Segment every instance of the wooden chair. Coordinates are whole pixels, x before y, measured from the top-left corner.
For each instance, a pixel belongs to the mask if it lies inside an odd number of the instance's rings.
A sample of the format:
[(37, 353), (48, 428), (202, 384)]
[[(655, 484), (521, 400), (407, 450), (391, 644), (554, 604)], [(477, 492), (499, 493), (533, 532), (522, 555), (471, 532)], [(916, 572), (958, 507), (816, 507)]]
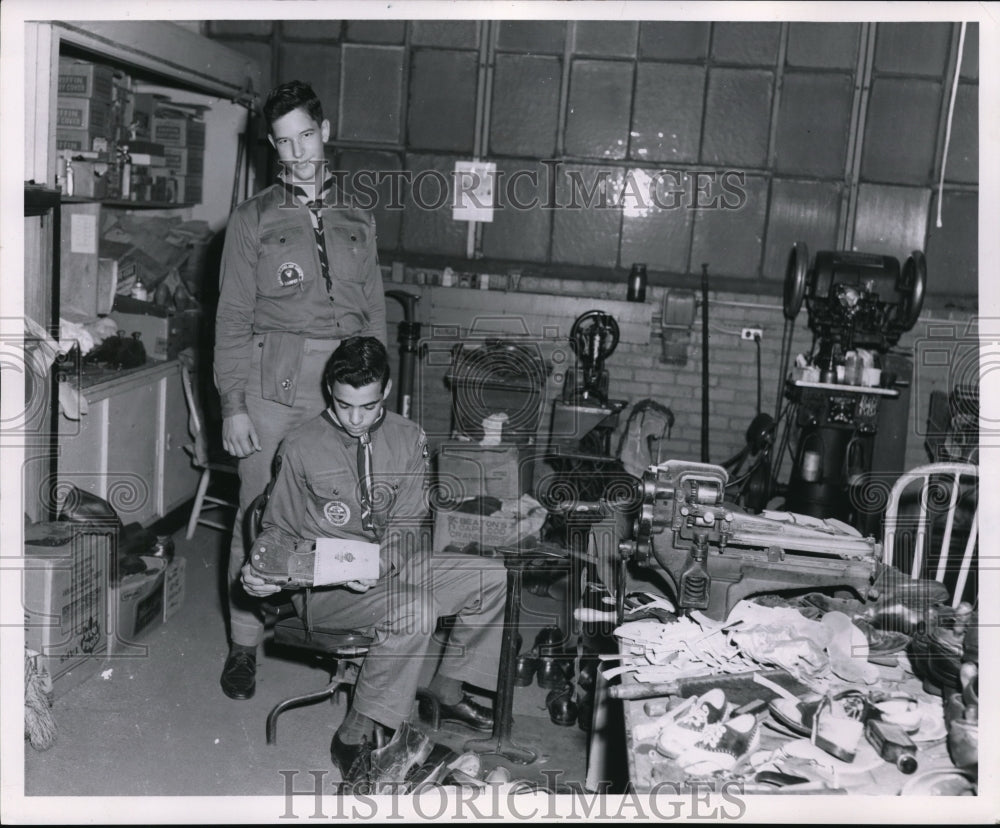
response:
[(200, 477), (191, 513), (187, 524), (186, 539), (191, 539), (198, 524), (204, 525), (223, 531), (230, 531), (232, 523), (212, 519), (202, 515), (205, 510), (223, 508), (237, 510), (239, 502), (207, 493), (214, 474), (238, 476), (237, 460), (220, 448), (212, 448), (206, 429), (204, 413), (192, 381), (192, 375), (189, 366), (181, 359), (181, 378), (188, 410), (188, 429), (194, 441), (183, 447), (191, 457), (193, 465), (201, 471)]
[[(955, 462), (938, 462), (917, 467), (902, 474), (891, 489), (885, 516), (883, 540), (883, 562), (891, 566), (895, 558), (909, 559), (910, 578), (931, 578), (948, 586), (951, 592), (953, 609), (963, 600), (975, 605), (977, 595), (965, 596), (978, 541), (978, 469), (977, 465)], [(956, 516), (962, 511), (962, 525), (968, 520), (968, 533), (960, 560), (956, 562), (951, 554), (956, 527)], [(901, 503), (914, 494), (913, 485), (918, 486), (916, 517), (899, 515)], [(901, 544), (904, 532), (913, 539), (911, 543)]]
[[(266, 740), (269, 745), (277, 742), (277, 718), (288, 709), (315, 703), (333, 697), (344, 688), (353, 688), (363, 660), (374, 641), (372, 636), (357, 630), (336, 629), (313, 625), (309, 617), (310, 588), (304, 591), (304, 607), (301, 616), (297, 613), (285, 593), (280, 593), (273, 599), (263, 602), (267, 628), (271, 630), (270, 644), (274, 647), (296, 650), (324, 663), (331, 675), (328, 684), (323, 689), (286, 698), (275, 705), (268, 714), (266, 722)], [(249, 547), (259, 533), (268, 492), (266, 491), (253, 500), (245, 515), (244, 534)]]

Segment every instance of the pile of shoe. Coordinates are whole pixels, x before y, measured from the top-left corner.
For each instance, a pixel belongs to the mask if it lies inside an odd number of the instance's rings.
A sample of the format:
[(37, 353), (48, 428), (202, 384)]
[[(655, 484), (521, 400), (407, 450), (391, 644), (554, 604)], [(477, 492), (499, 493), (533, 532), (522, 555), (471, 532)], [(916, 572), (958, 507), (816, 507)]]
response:
[(578, 705), (574, 698), (574, 686), (570, 678), (572, 660), (566, 650), (567, 636), (558, 626), (548, 626), (539, 631), (529, 652), (518, 654), (515, 670), (515, 684), (524, 687), (530, 686), (536, 680), (539, 687), (549, 690), (546, 699), (546, 706), (552, 722), (560, 726), (571, 726), (577, 722), (579, 711)]
[(482, 769), (479, 757), (471, 752), (460, 755), (445, 745), (433, 742), (426, 734), (405, 721), (386, 742), (382, 728), (377, 729), (374, 741), (366, 738), (358, 745), (346, 745), (335, 735), (331, 748), (332, 757), (342, 776), (339, 794), (411, 794), (429, 785), (441, 785), (481, 787), (484, 783), (479, 778)]
[(949, 695), (945, 705), (945, 718), (947, 729), (947, 744), (950, 758), (957, 768), (974, 772), (978, 770), (978, 615), (974, 615), (964, 637), (962, 661), (959, 671), (960, 690)]
[(916, 675), (923, 680), (924, 690), (931, 694), (947, 698), (950, 694), (962, 691), (960, 676), (965, 638), (970, 628), (974, 628), (972, 606), (963, 602), (956, 608), (940, 607), (928, 615), (926, 624), (921, 625), (913, 636), (907, 649), (910, 663)]
[(654, 725), (657, 731), (656, 748), (658, 753), (672, 760), (689, 776), (707, 776), (721, 772), (730, 773), (737, 769), (759, 745), (760, 719), (751, 712), (732, 711), (723, 690), (715, 688), (698, 697), (691, 697), (663, 715)]

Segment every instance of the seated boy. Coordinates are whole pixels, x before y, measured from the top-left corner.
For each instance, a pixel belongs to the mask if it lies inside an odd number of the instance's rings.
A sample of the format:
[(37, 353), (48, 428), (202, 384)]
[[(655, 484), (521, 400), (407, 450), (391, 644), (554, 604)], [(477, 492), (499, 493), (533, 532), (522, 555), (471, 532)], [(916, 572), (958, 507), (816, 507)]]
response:
[[(372, 336), (345, 339), (329, 360), (323, 375), (330, 406), (318, 417), (290, 432), (279, 448), (276, 474), (262, 519), (262, 529), (243, 568), (242, 581), (247, 592), (260, 598), (278, 591), (289, 579), (289, 562), (307, 542), (323, 537), (362, 540), (379, 544), (379, 578), (313, 590), (309, 600), (309, 622), (312, 626), (372, 630), (377, 638), (360, 671), (350, 710), (332, 740), (331, 755), (346, 782), (363, 778), (372, 747), (375, 723), (393, 731), (409, 718), (439, 617), (454, 616), (447, 647), (428, 689), (437, 697), (442, 719), (456, 721), (480, 731), (492, 730), (492, 712), (466, 695), (462, 682), (494, 691), (498, 672), (506, 583), (505, 568), (495, 560), (459, 554), (435, 553), (420, 543), (420, 530), (427, 513), (427, 445), (421, 426), (383, 408), (391, 387), (386, 347)], [(303, 600), (301, 589), (292, 599), (301, 615)]]

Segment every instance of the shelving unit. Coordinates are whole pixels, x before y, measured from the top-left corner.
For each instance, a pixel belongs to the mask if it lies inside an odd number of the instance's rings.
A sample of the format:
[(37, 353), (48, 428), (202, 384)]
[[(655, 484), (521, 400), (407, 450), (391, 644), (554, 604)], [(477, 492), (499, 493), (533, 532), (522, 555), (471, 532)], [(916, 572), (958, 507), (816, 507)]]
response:
[[(214, 233), (224, 228), (238, 183), (248, 191), (252, 181), (246, 153), (238, 151), (250, 107), (262, 88), (260, 67), (244, 55), (183, 26), (165, 21), (25, 22), (25, 193), (37, 187), (58, 194), (56, 135), (59, 59), (62, 54), (112, 65), (169, 94), (175, 101), (203, 105), (206, 130), (203, 198), (200, 203), (139, 202), (63, 196), (49, 209), (58, 221), (61, 204), (101, 203), (103, 209), (151, 212), (206, 222)], [(69, 482), (109, 500), (125, 523), (136, 521), (146, 524), (171, 511), (195, 493), (198, 477), (182, 447), (189, 441), (186, 410), (177, 361), (149, 362), (142, 368), (82, 388), (89, 412), (76, 421), (57, 411), (57, 393), (50, 394), (48, 424), (37, 439), (45, 456), (31, 456), (24, 470), (25, 512), (34, 520), (51, 518), (54, 506), (48, 494)], [(75, 277), (67, 267), (59, 267), (59, 254), (49, 254), (53, 243), (47, 215), (25, 211), (25, 314), (51, 329), (58, 329), (60, 281)]]

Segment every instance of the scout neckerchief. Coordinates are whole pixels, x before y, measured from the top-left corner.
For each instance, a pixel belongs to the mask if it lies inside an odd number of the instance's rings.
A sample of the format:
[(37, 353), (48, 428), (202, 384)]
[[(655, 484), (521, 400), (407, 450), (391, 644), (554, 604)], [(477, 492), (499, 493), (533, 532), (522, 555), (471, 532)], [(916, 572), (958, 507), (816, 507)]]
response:
[[(357, 468), (359, 483), (358, 499), (361, 506), (361, 516), (362, 528), (373, 533), (380, 542), (379, 533), (374, 521), (373, 510), (372, 485), (373, 477), (372, 448), (372, 433), (381, 426), (385, 418), (384, 408), (381, 415), (367, 432), (356, 438), (357, 442)], [(331, 425), (346, 435), (347, 433), (332, 415), (329, 409), (325, 409), (322, 415)]]
[(334, 176), (328, 176), (323, 183), (322, 190), (314, 200), (310, 201), (306, 189), (290, 183), (283, 177), (278, 177), (285, 190), (308, 208), (313, 230), (323, 277), (332, 301), (332, 281), (324, 237), (324, 227), (321, 212), (327, 195), (332, 189), (334, 182)]

